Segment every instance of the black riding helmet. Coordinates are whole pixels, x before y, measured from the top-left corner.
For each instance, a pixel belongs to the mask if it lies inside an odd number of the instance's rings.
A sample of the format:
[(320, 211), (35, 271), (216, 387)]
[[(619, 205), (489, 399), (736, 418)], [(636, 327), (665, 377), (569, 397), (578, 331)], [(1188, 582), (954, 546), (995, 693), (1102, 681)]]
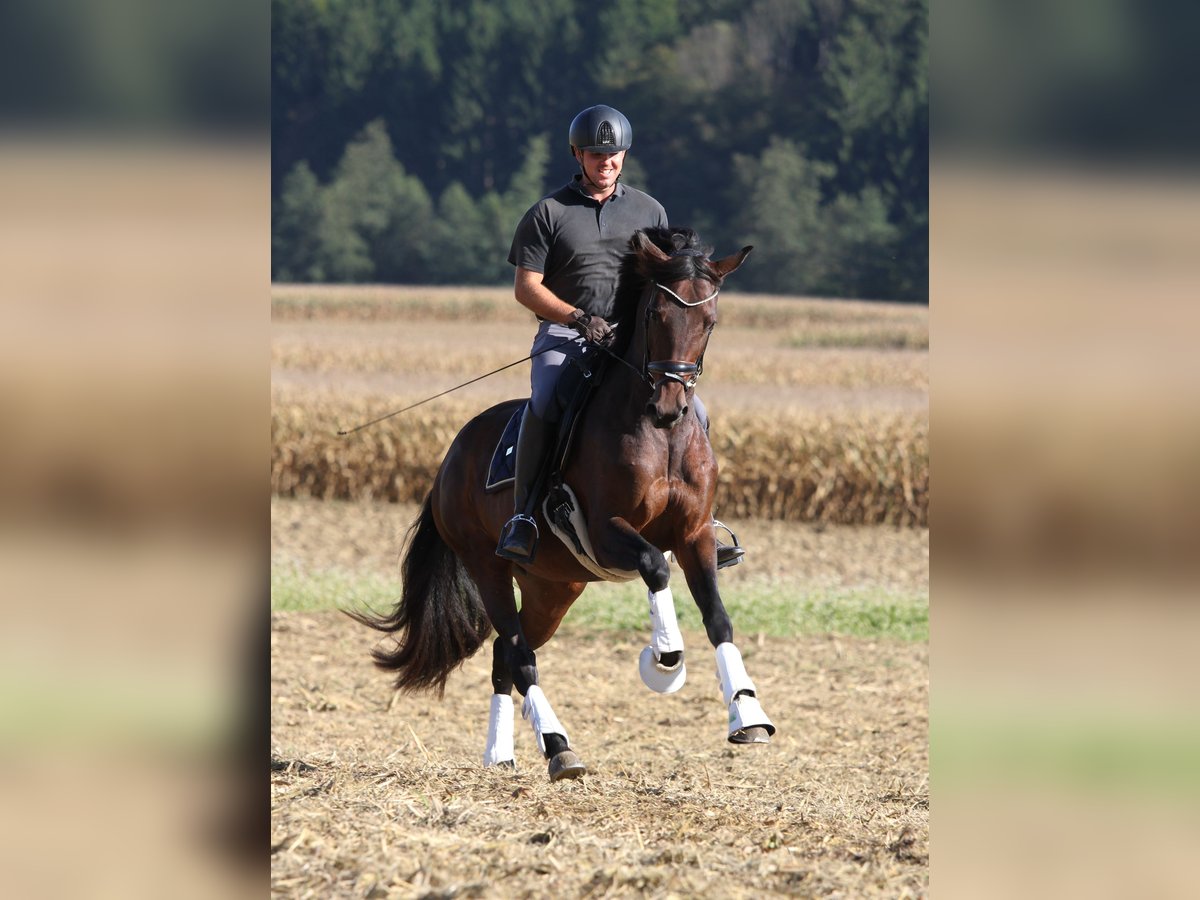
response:
[(607, 105), (596, 105), (583, 110), (575, 116), (570, 126), (569, 141), (572, 150), (577, 149), (585, 151), (608, 153), (628, 150), (632, 142), (632, 128), (627, 118), (617, 110)]

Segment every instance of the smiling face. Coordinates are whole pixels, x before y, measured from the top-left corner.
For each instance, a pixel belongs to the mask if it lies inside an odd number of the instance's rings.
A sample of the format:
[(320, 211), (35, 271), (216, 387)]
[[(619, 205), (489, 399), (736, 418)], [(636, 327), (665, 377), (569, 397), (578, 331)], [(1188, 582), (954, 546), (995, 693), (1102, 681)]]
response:
[(585, 173), (585, 187), (596, 189), (606, 194), (614, 189), (621, 171), (626, 151), (607, 153), (575, 150), (576, 157)]

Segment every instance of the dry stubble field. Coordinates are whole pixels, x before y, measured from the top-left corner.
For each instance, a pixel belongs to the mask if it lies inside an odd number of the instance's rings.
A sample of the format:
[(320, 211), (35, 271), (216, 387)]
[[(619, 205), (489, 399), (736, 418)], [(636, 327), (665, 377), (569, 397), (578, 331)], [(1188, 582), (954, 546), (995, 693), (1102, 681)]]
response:
[[(590, 773), (582, 781), (550, 784), (527, 724), (517, 719), (517, 773), (480, 768), (489, 691), (486, 652), (452, 676), (445, 698), (397, 695), (366, 658), (374, 636), (333, 610), (277, 611), (272, 615), (272, 891), (285, 897), (921, 896), (928, 888), (927, 645), (890, 638), (811, 634), (780, 636), (738, 633), (748, 667), (779, 730), (771, 746), (729, 746), (712, 651), (702, 633), (687, 629), (689, 678), (682, 692), (662, 698), (642, 687), (635, 664), (646, 634), (565, 627), (538, 656), (545, 687)], [(398, 405), (525, 353), (532, 330), (505, 292), (329, 291), (277, 289), (273, 373), (275, 405), (337, 400)], [(727, 317), (702, 387), (714, 415), (748, 406), (818, 416), (925, 415), (927, 399), (927, 325), (922, 312), (900, 307), (759, 299)], [(928, 532), (918, 528), (854, 527), (750, 519), (736, 523), (755, 556), (721, 577), (728, 592), (750, 583), (798, 597), (836, 587), (927, 594)], [(394, 575), (399, 537), (413, 509), (402, 504), (340, 503), (278, 498), (273, 503), (273, 565), (302, 579), (330, 572)], [(478, 406), (522, 393), (524, 373), (488, 379), (461, 400)], [(464, 359), (452, 349), (482, 326), (461, 322), (464, 313), (488, 319), (489, 349)]]

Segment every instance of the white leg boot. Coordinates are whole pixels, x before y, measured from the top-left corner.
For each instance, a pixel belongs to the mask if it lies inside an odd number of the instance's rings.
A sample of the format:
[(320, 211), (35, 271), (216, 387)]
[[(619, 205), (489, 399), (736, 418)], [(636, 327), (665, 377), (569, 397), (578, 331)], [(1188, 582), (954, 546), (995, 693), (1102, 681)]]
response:
[[(723, 642), (716, 649), (718, 679), (729, 711), (729, 741), (735, 743), (766, 743), (776, 729), (763, 710), (755, 694), (755, 686), (746, 672), (740, 652), (731, 642)], [(749, 731), (749, 729), (764, 729), (766, 733)]]
[(526, 694), (523, 705), (522, 714), (523, 718), (531, 723), (540, 749), (544, 755), (546, 751), (545, 734), (560, 734), (569, 744), (569, 739), (564, 728), (553, 711), (542, 689), (537, 685), (531, 685)]
[(682, 687), (686, 679), (686, 667), (682, 655), (675, 667), (667, 668), (660, 663), (662, 655), (669, 652), (682, 652), (684, 648), (683, 638), (678, 625), (671, 591), (668, 587), (659, 592), (648, 591), (649, 610), (652, 629), (651, 643), (642, 652), (639, 659), (639, 669), (643, 682), (652, 690), (659, 693), (673, 693)]
[(492, 694), (490, 708), (487, 742), (483, 759), (484, 766), (507, 765), (515, 768), (514, 741), (514, 705), (511, 696), (507, 694)]
[[(523, 717), (531, 722), (539, 746), (544, 756), (547, 752), (545, 736), (552, 734), (561, 735), (564, 741), (569, 742), (566, 731), (555, 715), (544, 693), (538, 685), (531, 685), (527, 691), (522, 711)], [(558, 751), (549, 761), (548, 773), (551, 781), (578, 778), (586, 773), (586, 768), (575, 753), (569, 749)]]

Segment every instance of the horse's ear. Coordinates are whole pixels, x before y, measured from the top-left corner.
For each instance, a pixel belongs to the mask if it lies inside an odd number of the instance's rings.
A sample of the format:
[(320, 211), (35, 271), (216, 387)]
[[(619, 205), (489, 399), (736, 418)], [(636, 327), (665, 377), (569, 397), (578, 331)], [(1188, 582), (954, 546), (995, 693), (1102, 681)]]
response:
[(669, 258), (668, 254), (663, 251), (649, 239), (643, 231), (640, 230), (634, 233), (633, 242), (634, 249), (640, 254), (643, 254), (651, 257), (659, 261), (665, 261)]
[(740, 267), (753, 248), (752, 246), (746, 246), (737, 253), (723, 259), (710, 262), (711, 267), (717, 272), (721, 279), (723, 279)]

